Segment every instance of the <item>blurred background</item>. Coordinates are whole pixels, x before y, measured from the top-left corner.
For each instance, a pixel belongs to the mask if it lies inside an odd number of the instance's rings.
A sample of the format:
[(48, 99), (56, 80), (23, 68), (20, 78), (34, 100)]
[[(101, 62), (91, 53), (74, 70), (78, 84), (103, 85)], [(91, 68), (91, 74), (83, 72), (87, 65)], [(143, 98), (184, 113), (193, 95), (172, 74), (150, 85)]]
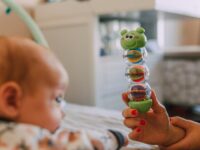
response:
[[(128, 81), (125, 76), (125, 71), (126, 65), (122, 57), (123, 50), (120, 45), (120, 31), (125, 28), (132, 29), (141, 26), (145, 28), (148, 41), (146, 47), (148, 51), (147, 65), (150, 71), (150, 77), (149, 81), (150, 85), (156, 92), (160, 101), (166, 106), (171, 115), (178, 115), (198, 121), (200, 114), (200, 1), (196, 0), (167, 0), (106, 0), (50, 0), (46, 1), (38, 0), (16, 0), (16, 2), (22, 5), (31, 15), (42, 30), (49, 43), (51, 48), (65, 66), (69, 74), (70, 84), (66, 94), (66, 98), (69, 102), (81, 105), (95, 106), (110, 109), (122, 110), (125, 106), (121, 99), (121, 93), (127, 90), (128, 85)], [(31, 38), (31, 34), (21, 20), (13, 13), (9, 15), (5, 15), (5, 5), (0, 3), (0, 35), (16, 35)]]

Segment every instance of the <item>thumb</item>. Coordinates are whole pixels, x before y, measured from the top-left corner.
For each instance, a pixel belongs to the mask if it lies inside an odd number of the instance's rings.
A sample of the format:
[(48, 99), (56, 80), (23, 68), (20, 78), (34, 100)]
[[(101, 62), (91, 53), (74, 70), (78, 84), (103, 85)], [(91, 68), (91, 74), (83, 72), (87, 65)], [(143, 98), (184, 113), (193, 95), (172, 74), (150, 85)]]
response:
[(151, 94), (151, 98), (153, 103), (152, 106), (152, 110), (153, 108), (154, 113), (159, 113), (166, 112), (166, 110), (164, 106), (159, 102), (154, 91), (152, 90)]
[(128, 102), (131, 100), (128, 98), (128, 94), (129, 93), (126, 92), (122, 93), (122, 98), (125, 104), (128, 105)]
[(180, 117), (171, 117), (171, 119), (170, 119), (172, 124), (179, 127), (188, 130), (186, 129), (190, 128), (191, 124), (191, 121)]

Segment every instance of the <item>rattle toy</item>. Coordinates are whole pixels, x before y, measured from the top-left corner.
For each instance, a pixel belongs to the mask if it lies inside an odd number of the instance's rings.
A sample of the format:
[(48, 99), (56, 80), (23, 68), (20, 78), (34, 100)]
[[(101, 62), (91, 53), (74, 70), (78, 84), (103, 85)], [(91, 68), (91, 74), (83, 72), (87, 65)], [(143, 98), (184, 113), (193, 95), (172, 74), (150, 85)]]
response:
[(149, 71), (145, 63), (145, 59), (147, 56), (147, 52), (145, 48), (146, 42), (147, 42), (144, 28), (140, 27), (137, 28), (137, 29), (129, 31), (125, 29), (121, 31), (121, 45), (124, 50), (124, 52), (123, 56), (126, 61), (127, 67), (125, 75), (127, 76), (129, 83), (129, 90), (126, 92), (130, 101), (128, 103), (129, 107), (133, 109), (137, 109), (140, 113), (143, 113), (148, 112), (152, 105), (152, 101), (150, 97), (151, 95), (151, 89), (148, 83)]

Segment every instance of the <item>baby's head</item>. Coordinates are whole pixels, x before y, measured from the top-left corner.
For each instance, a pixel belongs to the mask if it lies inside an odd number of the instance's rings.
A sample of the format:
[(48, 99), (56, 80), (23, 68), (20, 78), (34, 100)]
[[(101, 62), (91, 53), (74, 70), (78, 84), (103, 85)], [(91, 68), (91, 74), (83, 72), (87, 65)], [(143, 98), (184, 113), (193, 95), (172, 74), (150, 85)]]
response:
[(62, 118), (62, 114), (61, 109), (56, 103), (58, 98), (63, 96), (68, 81), (68, 77), (66, 72), (64, 68), (61, 64), (52, 53), (51, 51), (46, 49), (43, 47), (38, 45), (30, 40), (26, 39), (11, 37), (12, 38), (0, 37), (0, 119), (4, 119), (12, 121), (25, 123), (37, 125), (47, 129), (53, 131), (58, 127), (60, 122)]

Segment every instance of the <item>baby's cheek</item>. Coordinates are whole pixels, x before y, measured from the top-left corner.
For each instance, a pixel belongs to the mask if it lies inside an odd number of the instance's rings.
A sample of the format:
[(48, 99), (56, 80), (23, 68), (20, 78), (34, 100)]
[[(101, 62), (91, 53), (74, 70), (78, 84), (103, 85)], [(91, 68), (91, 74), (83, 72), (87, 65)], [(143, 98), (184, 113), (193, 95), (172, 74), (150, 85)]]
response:
[(60, 122), (62, 118), (62, 111), (60, 107), (57, 106), (53, 108), (52, 111), (52, 116), (56, 122), (57, 121)]
[(55, 106), (50, 110), (49, 119), (49, 127), (51, 131), (52, 131), (58, 128), (60, 125), (62, 118), (62, 112), (60, 108), (59, 107), (55, 107)]

